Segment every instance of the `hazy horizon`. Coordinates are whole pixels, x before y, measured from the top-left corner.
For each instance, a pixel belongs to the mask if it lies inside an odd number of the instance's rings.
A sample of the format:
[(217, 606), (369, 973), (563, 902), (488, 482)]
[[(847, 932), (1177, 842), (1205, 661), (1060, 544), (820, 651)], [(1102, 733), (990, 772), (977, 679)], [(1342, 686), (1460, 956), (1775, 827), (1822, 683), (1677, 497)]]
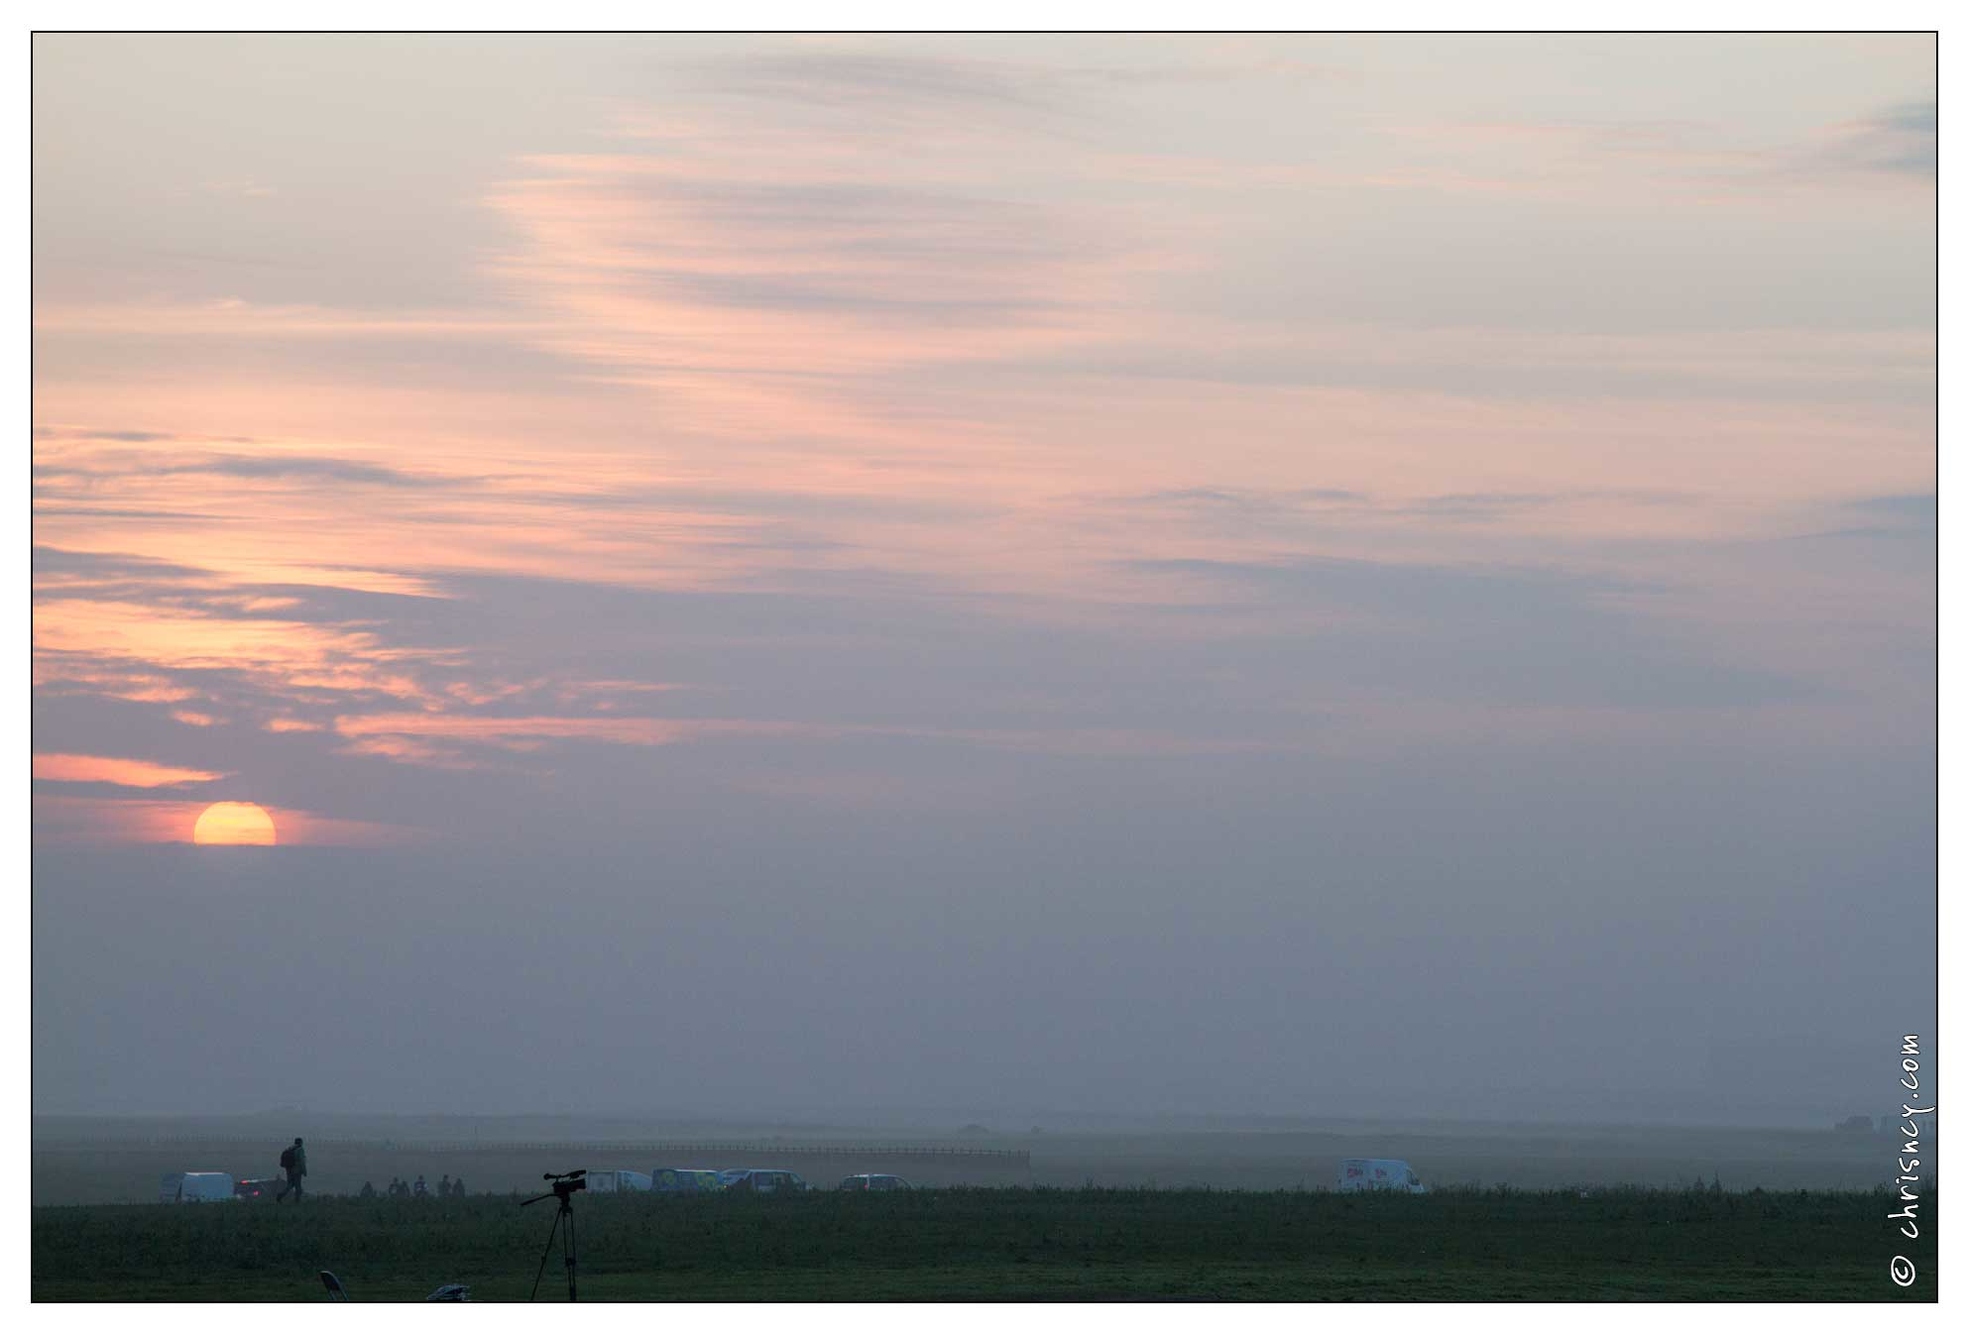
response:
[[(126, 1128), (251, 1126), (276, 1135), (300, 1126), (319, 1138), (343, 1138), (385, 1127), (423, 1126), (462, 1133), (467, 1124), (492, 1142), (502, 1130), (509, 1137), (536, 1139), (558, 1130), (572, 1139), (700, 1138), (713, 1133), (793, 1133), (812, 1136), (909, 1134), (930, 1141), (975, 1137), (1001, 1141), (1050, 1136), (1191, 1134), (1280, 1135), (1362, 1127), (1408, 1130), (1432, 1128), (1526, 1133), (1715, 1130), (1835, 1133), (1832, 1122), (1809, 1115), (1797, 1120), (1603, 1115), (1569, 1116), (1404, 1115), (1287, 1113), (1129, 1113), (1124, 1111), (1016, 1106), (764, 1108), (747, 1113), (688, 1108), (602, 1108), (586, 1111), (352, 1110), (329, 1107), (276, 1106), (247, 1110), (34, 1111), (37, 1135), (46, 1123), (114, 1124)], [(1874, 1115), (1881, 1126), (1900, 1111), (1896, 1106)]]
[(1085, 1116), (1383, 1118), (1810, 1126), (1895, 1110), (1900, 1035), (1933, 1036), (1936, 980), (1935, 40), (1930, 36), (464, 37), (38, 35), (34, 40), (33, 1113), (334, 1108), (353, 1113), (674, 1107), (733, 1117), (796, 1108), (1070, 1108)]

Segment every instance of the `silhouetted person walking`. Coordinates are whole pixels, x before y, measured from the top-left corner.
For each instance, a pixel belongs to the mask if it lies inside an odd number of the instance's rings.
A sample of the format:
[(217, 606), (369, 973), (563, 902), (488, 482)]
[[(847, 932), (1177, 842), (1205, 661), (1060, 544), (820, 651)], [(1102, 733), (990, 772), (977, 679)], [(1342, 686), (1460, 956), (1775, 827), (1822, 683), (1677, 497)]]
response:
[(412, 1188), (413, 1197), (423, 1198), (428, 1197), (428, 1189), (424, 1177), (420, 1174), (416, 1179)]
[(276, 1194), (276, 1203), (282, 1201), (291, 1190), (298, 1202), (303, 1196), (302, 1180), (307, 1174), (306, 1158), (302, 1137), (296, 1137), (292, 1146), (282, 1152), (279, 1163), (285, 1174), (286, 1181)]
[(366, 1180), (363, 1184), (359, 1193), (359, 1198), (366, 1199), (372, 1199), (376, 1197), (377, 1192), (372, 1182)]
[(452, 1195), (457, 1198), (462, 1198), (466, 1195), (462, 1177), (453, 1181), (451, 1191)]

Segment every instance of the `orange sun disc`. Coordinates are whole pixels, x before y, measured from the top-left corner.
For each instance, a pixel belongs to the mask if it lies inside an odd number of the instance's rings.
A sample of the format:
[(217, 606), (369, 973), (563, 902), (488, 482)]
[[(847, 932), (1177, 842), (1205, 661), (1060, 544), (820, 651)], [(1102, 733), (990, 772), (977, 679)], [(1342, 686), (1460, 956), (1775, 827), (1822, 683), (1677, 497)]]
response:
[(200, 815), (193, 831), (193, 843), (200, 845), (240, 845), (271, 846), (276, 843), (275, 825), (269, 813), (257, 804), (246, 802), (221, 802), (210, 805)]

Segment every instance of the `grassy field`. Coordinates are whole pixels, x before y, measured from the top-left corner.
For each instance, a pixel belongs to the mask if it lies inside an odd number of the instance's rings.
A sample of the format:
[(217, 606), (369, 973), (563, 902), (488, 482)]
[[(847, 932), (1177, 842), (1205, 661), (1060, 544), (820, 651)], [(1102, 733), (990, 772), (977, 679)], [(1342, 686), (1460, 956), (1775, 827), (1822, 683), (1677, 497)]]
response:
[[(1018, 1188), (763, 1197), (576, 1196), (583, 1300), (1934, 1300), (1934, 1196), (1923, 1201), (1921, 1243), (1894, 1235), (1886, 1193), (1650, 1191), (1445, 1191), (1425, 1196), (1341, 1196), (1333, 1193)], [(442, 1282), (469, 1283), (476, 1300), (525, 1300), (549, 1232), (551, 1202), (522, 1210), (509, 1196), (441, 1201), (314, 1199), (299, 1207), (266, 1204), (65, 1206), (33, 1209), (33, 1295), (36, 1300), (321, 1301), (317, 1269), (335, 1270), (357, 1301), (418, 1300)], [(1905, 1291), (1888, 1281), (1888, 1260), (1899, 1253), (1915, 1262), (1920, 1279)], [(565, 1298), (557, 1256), (542, 1284), (542, 1300)]]

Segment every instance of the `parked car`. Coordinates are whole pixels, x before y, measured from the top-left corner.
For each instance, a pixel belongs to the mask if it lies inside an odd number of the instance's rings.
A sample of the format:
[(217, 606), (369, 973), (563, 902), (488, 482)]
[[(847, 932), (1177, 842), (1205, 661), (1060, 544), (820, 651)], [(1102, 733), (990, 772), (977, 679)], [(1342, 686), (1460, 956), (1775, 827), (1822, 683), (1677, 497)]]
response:
[(720, 1170), (714, 1169), (658, 1168), (652, 1171), (653, 1190), (660, 1193), (706, 1193), (723, 1189)]
[(233, 1178), (229, 1174), (217, 1172), (164, 1173), (160, 1187), (160, 1201), (167, 1203), (193, 1203), (235, 1199)]
[(778, 1169), (732, 1169), (720, 1173), (720, 1181), (722, 1189), (763, 1193), (789, 1191), (804, 1191), (809, 1188), (804, 1179), (794, 1172)]
[(839, 1189), (844, 1190), (871, 1191), (884, 1191), (913, 1189), (912, 1183), (899, 1176), (891, 1174), (863, 1173), (848, 1176), (841, 1181)]
[(280, 1179), (269, 1178), (265, 1179), (240, 1179), (233, 1184), (233, 1193), (236, 1198), (245, 1199), (274, 1198), (283, 1183)]

